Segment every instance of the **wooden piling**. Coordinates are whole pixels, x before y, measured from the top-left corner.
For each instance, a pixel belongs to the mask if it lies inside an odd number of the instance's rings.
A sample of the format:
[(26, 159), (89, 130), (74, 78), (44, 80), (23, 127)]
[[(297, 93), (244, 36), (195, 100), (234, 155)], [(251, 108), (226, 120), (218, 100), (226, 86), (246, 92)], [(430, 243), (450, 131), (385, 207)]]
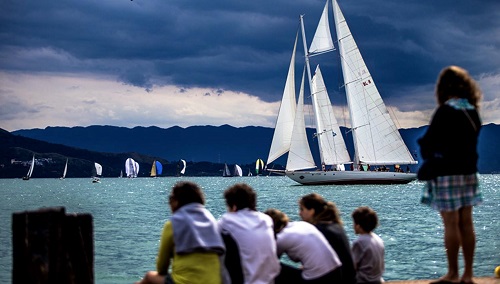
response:
[(12, 214), (12, 229), (13, 259), (12, 284), (25, 284), (36, 283), (40, 284), (51, 283), (94, 283), (94, 260), (93, 227), (92, 216), (88, 214), (66, 214), (64, 207), (44, 208), (34, 211), (17, 212)]

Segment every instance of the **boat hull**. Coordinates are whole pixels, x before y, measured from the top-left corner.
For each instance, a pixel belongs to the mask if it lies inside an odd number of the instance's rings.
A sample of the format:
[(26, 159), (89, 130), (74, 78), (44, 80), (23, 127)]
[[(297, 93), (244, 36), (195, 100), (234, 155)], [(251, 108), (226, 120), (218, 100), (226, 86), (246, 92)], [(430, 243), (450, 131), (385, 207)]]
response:
[(367, 171), (290, 171), (286, 172), (286, 176), (299, 183), (305, 185), (326, 185), (331, 184), (335, 185), (356, 184), (406, 184), (417, 179), (416, 173), (387, 172)]

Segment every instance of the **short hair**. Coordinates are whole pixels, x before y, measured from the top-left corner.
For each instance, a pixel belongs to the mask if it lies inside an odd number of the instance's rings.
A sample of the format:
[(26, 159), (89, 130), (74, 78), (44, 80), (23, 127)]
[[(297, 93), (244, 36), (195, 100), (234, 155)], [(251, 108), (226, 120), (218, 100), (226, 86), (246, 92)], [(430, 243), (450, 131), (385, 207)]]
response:
[(479, 102), (482, 96), (481, 90), (476, 82), (465, 69), (457, 66), (448, 66), (440, 72), (436, 86), (436, 94), (439, 105), (443, 105), (446, 101), (452, 97), (455, 97), (467, 99), (470, 104), (479, 109)]
[(230, 187), (225, 190), (224, 195), (227, 205), (230, 207), (236, 206), (236, 209), (239, 210), (246, 208), (256, 211), (256, 194), (252, 187), (247, 184), (243, 183), (237, 183)]
[(373, 231), (378, 225), (378, 219), (377, 215), (375, 211), (369, 207), (365, 206), (361, 206), (363, 207), (359, 207), (352, 212), (352, 216), (354, 223), (360, 225), (360, 226), (364, 231), (368, 233)]
[(176, 210), (187, 204), (192, 203), (199, 203), (203, 205), (205, 204), (205, 200), (204, 195), (200, 187), (196, 183), (188, 181), (180, 181), (175, 184), (172, 188), (169, 198), (171, 200), (175, 199), (178, 203)]
[(339, 211), (334, 202), (327, 201), (320, 195), (316, 193), (312, 193), (302, 197), (299, 201), (299, 204), (308, 209), (314, 209), (313, 221), (315, 224), (319, 222), (332, 222), (338, 224), (343, 224)]
[(277, 209), (272, 208), (267, 210), (264, 213), (270, 216), (273, 221), (273, 228), (275, 235), (277, 234), (288, 224), (289, 220), (288, 216), (284, 213)]

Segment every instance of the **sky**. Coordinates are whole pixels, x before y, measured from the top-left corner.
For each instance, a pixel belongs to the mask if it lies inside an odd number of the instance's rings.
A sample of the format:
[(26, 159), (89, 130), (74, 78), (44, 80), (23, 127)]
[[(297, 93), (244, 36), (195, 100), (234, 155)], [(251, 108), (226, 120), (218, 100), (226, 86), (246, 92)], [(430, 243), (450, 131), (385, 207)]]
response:
[[(306, 40), (310, 43), (325, 4), (325, 0), (258, 0), (246, 1), (224, 0), (70, 0), (50, 1), (28, 0), (1, 0), (0, 6), (0, 127), (8, 131), (56, 126), (110, 125), (127, 127), (144, 126), (162, 127), (229, 124), (236, 127), (255, 126), (274, 127), (279, 107), (300, 15), (305, 19)], [(447, 65), (458, 65), (469, 71), (483, 91), (481, 111), (483, 122), (500, 124), (500, 4), (497, 0), (379, 0), (338, 0), (347, 22), (381, 94), (399, 128), (412, 128), (428, 124), (436, 105), (434, 87), (439, 71)], [(345, 97), (337, 54), (329, 53), (321, 64), (327, 87), (340, 123), (346, 125)], [(302, 46), (299, 44), (296, 67), (299, 75), (303, 65)]]

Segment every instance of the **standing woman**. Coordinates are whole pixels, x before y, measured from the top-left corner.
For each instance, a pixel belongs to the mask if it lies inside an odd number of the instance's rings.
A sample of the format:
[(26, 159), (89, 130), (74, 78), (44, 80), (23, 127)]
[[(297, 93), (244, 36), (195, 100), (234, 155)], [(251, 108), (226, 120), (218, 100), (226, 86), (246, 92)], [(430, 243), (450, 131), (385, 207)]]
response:
[[(418, 141), (423, 159), (427, 161), (435, 161), (428, 164), (433, 175), (427, 178), (426, 187), (423, 192), (421, 202), (439, 211), (444, 224), (444, 241), (448, 263), (448, 272), (434, 283), (473, 283), (473, 260), (476, 241), (472, 217), (472, 206), (482, 203), (482, 197), (478, 186), (477, 165), (478, 156), (477, 151), (477, 144), (481, 123), (478, 110), (481, 92), (475, 81), (471, 78), (467, 71), (457, 66), (450, 66), (443, 69), (439, 76), (436, 88), (438, 107), (424, 136)], [(458, 266), (458, 255), (461, 246), (464, 258), (464, 271), (460, 278)], [(419, 172), (423, 172), (424, 164)]]

